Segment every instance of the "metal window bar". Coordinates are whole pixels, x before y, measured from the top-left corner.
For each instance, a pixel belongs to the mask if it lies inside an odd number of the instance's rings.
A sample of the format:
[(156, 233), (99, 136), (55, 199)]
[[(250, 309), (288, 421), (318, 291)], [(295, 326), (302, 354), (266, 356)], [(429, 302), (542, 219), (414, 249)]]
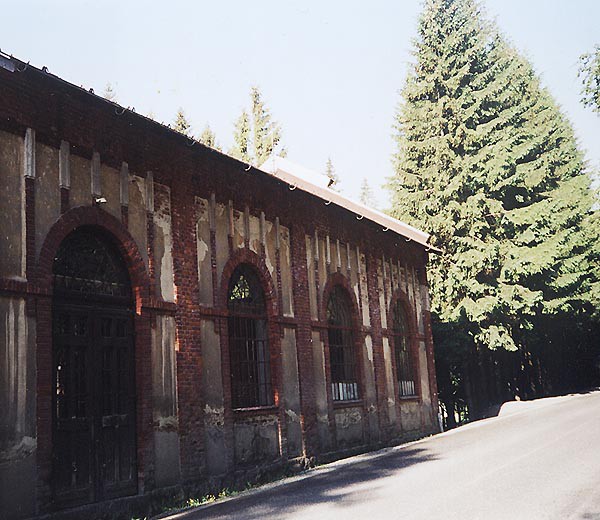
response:
[(334, 401), (346, 401), (359, 399), (359, 394), (356, 359), (356, 355), (352, 332), (352, 322), (347, 297), (341, 288), (337, 287), (331, 292), (327, 307), (329, 352), (332, 396)]
[(232, 404), (233, 408), (247, 408), (272, 405), (274, 403), (270, 372), (270, 358), (266, 314), (264, 302), (264, 295), (258, 279), (253, 271), (246, 266), (242, 266), (234, 272), (230, 283), (228, 305), (230, 311), (229, 324), (229, 339), (231, 374)]
[(400, 302), (397, 302), (393, 312), (394, 318), (392, 333), (393, 337), (397, 375), (398, 391), (400, 397), (411, 397), (417, 395), (416, 391), (415, 374), (411, 353), (409, 347), (409, 338), (407, 332), (406, 317), (401, 307)]

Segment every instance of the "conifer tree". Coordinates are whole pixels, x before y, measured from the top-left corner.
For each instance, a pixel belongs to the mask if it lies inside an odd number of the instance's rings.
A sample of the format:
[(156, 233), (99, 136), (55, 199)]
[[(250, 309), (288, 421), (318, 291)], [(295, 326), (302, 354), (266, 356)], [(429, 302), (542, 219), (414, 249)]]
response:
[(216, 142), (216, 138), (215, 134), (212, 130), (208, 124), (207, 124), (198, 139), (201, 143), (207, 146), (220, 151), (221, 150), (220, 146)]
[(368, 182), (367, 178), (363, 178), (360, 189), (359, 199), (362, 204), (371, 208), (375, 209), (376, 205), (375, 198), (372, 190)]
[(116, 93), (111, 83), (107, 82), (103, 93), (103, 97), (108, 100), (112, 102), (116, 102), (117, 101), (116, 97)]
[(332, 191), (340, 192), (340, 188), (339, 185), (340, 181), (339, 177), (335, 171), (331, 158), (329, 157), (326, 162), (325, 173), (329, 180), (328, 185), (329, 189), (334, 190)]
[(185, 135), (190, 135), (191, 126), (186, 117), (183, 109), (179, 108), (176, 115), (174, 123), (173, 129)]
[(568, 316), (598, 308), (598, 275), (594, 266), (598, 259), (598, 220), (592, 209), (593, 201), (590, 180), (570, 126), (547, 91), (541, 85), (530, 64), (509, 45), (474, 0), (427, 0), (419, 22), (419, 32), (414, 53), (416, 61), (409, 72), (396, 115), (397, 152), (394, 158), (395, 174), (390, 180), (393, 215), (432, 233), (435, 244), (444, 250), (444, 255), (432, 257), (430, 270), (433, 310), (443, 322), (458, 323), (472, 337), (475, 344), (493, 349), (531, 348), (532, 338), (543, 336), (540, 324), (549, 316)]
[(600, 45), (596, 45), (594, 52), (583, 54), (580, 58), (580, 64), (579, 75), (582, 79), (583, 86), (582, 91), (582, 101), (584, 105), (590, 107), (600, 115)]
[(236, 122), (234, 132), (234, 143), (229, 153), (233, 156), (254, 166), (260, 166), (270, 157), (274, 154), (285, 157), (287, 153), (285, 148), (281, 147), (281, 126), (273, 120), (270, 112), (262, 99), (262, 95), (257, 87), (252, 87), (250, 93), (251, 105), (250, 116), (245, 109)]
[(249, 117), (247, 112), (244, 109), (235, 124), (234, 135), (234, 142), (232, 147), (229, 152), (230, 155), (238, 159), (247, 163), (251, 163), (251, 160), (249, 148), (249, 142), (251, 130)]

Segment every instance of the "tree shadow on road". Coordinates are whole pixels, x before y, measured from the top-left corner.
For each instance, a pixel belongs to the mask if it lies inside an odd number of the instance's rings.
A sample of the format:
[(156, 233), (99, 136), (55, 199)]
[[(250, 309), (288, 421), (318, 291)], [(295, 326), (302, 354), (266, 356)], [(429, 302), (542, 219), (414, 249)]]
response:
[(437, 459), (434, 455), (421, 448), (409, 448), (394, 451), (366, 460), (340, 464), (330, 468), (326, 467), (315, 470), (308, 478), (286, 484), (282, 486), (241, 497), (182, 515), (177, 517), (188, 520), (197, 519), (242, 518), (246, 520), (272, 519), (281, 518), (299, 509), (322, 503), (335, 503), (336, 507), (347, 507), (364, 500), (360, 489), (344, 491), (353, 486), (359, 486), (363, 483), (372, 491), (379, 486), (377, 481), (398, 474), (406, 468), (419, 463)]

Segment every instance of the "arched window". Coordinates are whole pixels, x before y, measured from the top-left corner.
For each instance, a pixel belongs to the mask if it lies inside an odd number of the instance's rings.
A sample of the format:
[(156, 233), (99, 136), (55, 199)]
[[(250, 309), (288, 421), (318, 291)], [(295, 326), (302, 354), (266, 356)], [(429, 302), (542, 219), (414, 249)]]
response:
[(410, 341), (407, 317), (400, 301), (396, 301), (393, 310), (393, 322), (392, 333), (398, 385), (399, 397), (416, 396), (416, 386), (414, 365), (410, 349)]
[(236, 268), (230, 280), (228, 289), (229, 331), (229, 346), (231, 373), (232, 408), (244, 408), (273, 405), (273, 394), (271, 381), (266, 310), (264, 292), (255, 271), (248, 265), (242, 264)]
[(347, 294), (341, 286), (335, 286), (330, 294), (327, 306), (327, 316), (329, 348), (331, 380), (333, 400), (338, 401), (355, 400), (359, 398), (358, 379), (356, 359), (352, 326), (351, 307)]

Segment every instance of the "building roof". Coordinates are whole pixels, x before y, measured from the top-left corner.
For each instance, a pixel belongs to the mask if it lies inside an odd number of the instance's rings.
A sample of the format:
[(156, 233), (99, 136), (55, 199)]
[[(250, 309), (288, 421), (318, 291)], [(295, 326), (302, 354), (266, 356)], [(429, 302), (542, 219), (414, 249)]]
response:
[(364, 205), (327, 188), (328, 178), (324, 175), (294, 163), (286, 158), (273, 156), (264, 163), (259, 169), (289, 184), (291, 190), (299, 189), (322, 199), (326, 205), (334, 204), (355, 213), (358, 220), (365, 218), (382, 226), (385, 231), (391, 231), (437, 252), (440, 251), (428, 243), (431, 235), (381, 212)]
[[(299, 165), (285, 158), (273, 156), (257, 169), (264, 173), (288, 184), (291, 190), (298, 189), (321, 199), (326, 205), (333, 204), (354, 213), (358, 220), (366, 219), (382, 226), (384, 231), (391, 231), (400, 235), (425, 247), (429, 251), (440, 253), (442, 251), (428, 243), (431, 235), (377, 210), (370, 208), (339, 193), (327, 188), (328, 178), (324, 175)], [(0, 51), (0, 67), (12, 72), (17, 71), (21, 72), (29, 68), (61, 82), (65, 85), (97, 98), (120, 109), (122, 113), (126, 111), (140, 118), (156, 124), (173, 133), (180, 134), (169, 126), (137, 113), (134, 108), (124, 107), (113, 101), (108, 100), (94, 93), (92, 89), (88, 90), (73, 84), (56, 75), (49, 73), (46, 67), (39, 69), (12, 56)], [(206, 147), (216, 153), (226, 155), (220, 151)], [(187, 136), (190, 141), (197, 142), (193, 137)]]

